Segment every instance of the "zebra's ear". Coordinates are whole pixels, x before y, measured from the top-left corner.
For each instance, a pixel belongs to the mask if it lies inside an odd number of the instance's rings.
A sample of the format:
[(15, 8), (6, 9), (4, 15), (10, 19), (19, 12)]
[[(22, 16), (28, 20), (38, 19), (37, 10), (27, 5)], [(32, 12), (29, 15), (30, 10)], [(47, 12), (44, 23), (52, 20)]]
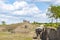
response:
[(46, 28), (43, 28), (43, 32), (45, 29)]

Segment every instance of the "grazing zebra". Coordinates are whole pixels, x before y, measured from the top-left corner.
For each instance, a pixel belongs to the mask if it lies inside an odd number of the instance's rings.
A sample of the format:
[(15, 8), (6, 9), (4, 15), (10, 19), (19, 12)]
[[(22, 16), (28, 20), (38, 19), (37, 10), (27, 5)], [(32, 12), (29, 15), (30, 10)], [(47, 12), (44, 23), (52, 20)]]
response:
[(52, 27), (48, 28), (43, 27), (45, 26), (41, 26), (35, 29), (35, 30), (37, 37), (40, 36), (41, 40), (57, 40), (57, 30), (56, 29)]
[(60, 24), (59, 27), (57, 29), (57, 40), (60, 40)]
[(40, 36), (42, 33), (45, 27), (43, 26), (45, 25), (41, 25), (35, 29), (36, 37), (36, 38), (40, 37), (41, 38)]

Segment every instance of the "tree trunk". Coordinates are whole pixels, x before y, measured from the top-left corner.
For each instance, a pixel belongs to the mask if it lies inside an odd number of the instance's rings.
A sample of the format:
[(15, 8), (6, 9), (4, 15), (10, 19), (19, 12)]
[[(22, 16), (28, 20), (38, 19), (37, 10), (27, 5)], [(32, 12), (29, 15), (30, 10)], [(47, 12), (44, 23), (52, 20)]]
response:
[(58, 18), (57, 20), (56, 18), (56, 26), (57, 24)]
[(53, 17), (51, 20), (51, 26), (54, 26), (52, 25), (53, 23)]

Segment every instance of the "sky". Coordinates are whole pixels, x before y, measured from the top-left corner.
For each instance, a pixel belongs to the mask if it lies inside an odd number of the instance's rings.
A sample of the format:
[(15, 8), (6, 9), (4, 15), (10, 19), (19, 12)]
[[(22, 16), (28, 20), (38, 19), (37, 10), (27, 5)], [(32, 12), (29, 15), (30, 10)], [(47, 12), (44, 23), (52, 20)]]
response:
[(49, 8), (51, 4), (58, 5), (60, 5), (60, 0), (0, 0), (0, 25), (2, 21), (4, 21), (8, 24), (19, 23), (23, 21), (23, 20), (27, 20), (31, 22), (35, 22), (33, 21), (37, 22), (44, 23), (50, 22), (50, 20), (47, 16), (46, 14), (48, 9)]

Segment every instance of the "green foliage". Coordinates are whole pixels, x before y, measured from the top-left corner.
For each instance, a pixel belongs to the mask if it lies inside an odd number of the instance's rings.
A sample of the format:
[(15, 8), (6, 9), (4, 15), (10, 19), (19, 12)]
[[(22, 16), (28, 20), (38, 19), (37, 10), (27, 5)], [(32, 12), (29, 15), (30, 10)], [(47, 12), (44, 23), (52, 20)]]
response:
[(53, 23), (46, 23), (45, 26), (48, 27), (53, 27), (57, 28), (59, 24)]
[(4, 21), (2, 21), (2, 25), (6, 25), (6, 22)]
[(59, 19), (60, 19), (60, 6), (57, 6), (51, 5), (49, 9), (48, 7), (48, 12), (50, 12), (46, 14), (49, 16), (47, 17), (52, 18), (51, 22), (52, 21), (53, 23), (53, 19), (54, 17), (56, 20), (56, 24), (52, 25), (56, 27), (57, 27), (58, 23), (57, 25), (57, 19)]
[(32, 24), (38, 24), (39, 25), (43, 23), (39, 23), (34, 21)]
[(52, 17), (56, 19), (60, 18), (60, 6), (52, 6), (54, 5), (50, 6), (51, 7), (47, 10), (51, 13), (49, 15), (51, 19), (51, 17)]

